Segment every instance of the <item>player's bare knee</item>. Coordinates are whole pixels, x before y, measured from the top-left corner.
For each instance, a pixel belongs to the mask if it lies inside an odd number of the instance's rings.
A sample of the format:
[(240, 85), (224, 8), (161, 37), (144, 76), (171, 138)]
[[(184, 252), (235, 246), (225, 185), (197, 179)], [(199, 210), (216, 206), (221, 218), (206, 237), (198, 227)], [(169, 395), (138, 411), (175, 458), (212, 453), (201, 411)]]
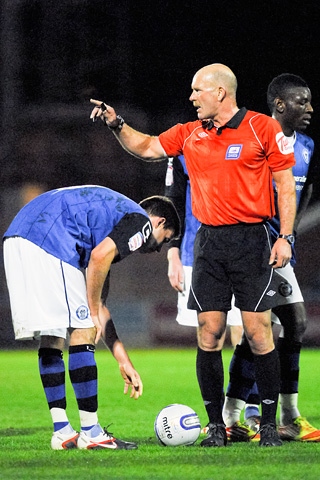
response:
[(96, 329), (97, 328), (93, 327), (91, 328), (77, 329), (73, 329), (69, 332), (70, 334), (70, 345), (72, 346), (76, 345), (89, 344), (94, 344), (95, 342)]
[(64, 338), (54, 336), (44, 335), (42, 335), (40, 341), (40, 348), (51, 348), (56, 349), (63, 350), (65, 342)]

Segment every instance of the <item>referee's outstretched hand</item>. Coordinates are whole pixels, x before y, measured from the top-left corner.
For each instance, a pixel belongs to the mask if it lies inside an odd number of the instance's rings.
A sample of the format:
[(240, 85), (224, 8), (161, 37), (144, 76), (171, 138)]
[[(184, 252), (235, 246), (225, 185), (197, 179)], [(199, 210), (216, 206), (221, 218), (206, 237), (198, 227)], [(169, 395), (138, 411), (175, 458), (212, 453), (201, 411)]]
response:
[(91, 113), (90, 118), (91, 119), (95, 122), (97, 118), (100, 118), (104, 123), (111, 124), (116, 121), (117, 121), (117, 118), (115, 110), (110, 106), (99, 100), (91, 99), (90, 98), (90, 102), (95, 105)]

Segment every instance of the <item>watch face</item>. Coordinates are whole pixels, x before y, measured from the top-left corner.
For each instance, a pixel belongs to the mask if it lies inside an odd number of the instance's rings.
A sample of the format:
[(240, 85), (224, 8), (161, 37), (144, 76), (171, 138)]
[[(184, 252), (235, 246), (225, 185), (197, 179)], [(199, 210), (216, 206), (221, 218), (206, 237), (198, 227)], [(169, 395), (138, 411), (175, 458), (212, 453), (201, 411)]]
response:
[(289, 234), (291, 235), (283, 235), (283, 238), (287, 240), (291, 245), (293, 244), (295, 239), (293, 234)]
[(293, 244), (295, 239), (294, 236), (295, 235), (288, 235), (287, 237), (287, 241), (291, 244)]
[(282, 234), (278, 236), (280, 237), (278, 238), (282, 238), (288, 241), (288, 242), (291, 246), (294, 242), (295, 240), (295, 238), (294, 234), (292, 234), (286, 235)]

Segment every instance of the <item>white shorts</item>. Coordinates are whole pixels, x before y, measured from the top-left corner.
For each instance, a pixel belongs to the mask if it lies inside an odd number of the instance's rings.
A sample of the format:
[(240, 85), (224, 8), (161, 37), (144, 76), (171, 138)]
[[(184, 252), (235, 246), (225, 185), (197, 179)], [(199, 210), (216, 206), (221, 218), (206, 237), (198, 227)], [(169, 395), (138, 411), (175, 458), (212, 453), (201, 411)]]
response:
[(13, 237), (4, 240), (4, 262), (6, 277), (9, 293), (14, 332), (17, 340), (31, 339), (40, 335), (51, 335), (66, 338), (66, 328), (90, 328), (94, 326), (91, 318), (87, 300), (85, 277), (82, 271), (68, 264), (49, 254), (39, 247), (29, 241), (19, 237)]
[[(278, 306), (291, 304), (295, 303), (304, 302), (304, 299), (295, 274), (293, 268), (290, 263), (283, 268), (277, 269), (277, 273), (290, 283), (292, 287), (292, 294), (287, 297), (279, 296), (279, 301)], [(281, 324), (277, 316), (273, 312), (271, 317), (273, 323)]]
[[(191, 310), (187, 308), (188, 297), (191, 284), (192, 271), (192, 267), (188, 266), (183, 266), (184, 272), (184, 292), (178, 294), (177, 314), (176, 321), (181, 325), (198, 327), (197, 311)], [(242, 322), (241, 313), (239, 309), (234, 306), (234, 298), (232, 304), (232, 309), (228, 312), (227, 317), (227, 325), (232, 326), (242, 326)]]

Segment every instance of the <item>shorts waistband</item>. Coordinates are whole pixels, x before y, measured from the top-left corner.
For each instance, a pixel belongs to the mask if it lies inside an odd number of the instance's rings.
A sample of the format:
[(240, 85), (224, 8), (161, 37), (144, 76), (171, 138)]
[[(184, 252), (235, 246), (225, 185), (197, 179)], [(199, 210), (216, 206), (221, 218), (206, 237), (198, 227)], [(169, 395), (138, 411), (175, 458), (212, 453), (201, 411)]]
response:
[(260, 221), (262, 222), (246, 223), (244, 222), (232, 224), (222, 225), (215, 226), (211, 225), (203, 224), (202, 222), (201, 226), (205, 228), (212, 229), (223, 229), (231, 227), (229, 228), (252, 227), (266, 224), (266, 221)]

